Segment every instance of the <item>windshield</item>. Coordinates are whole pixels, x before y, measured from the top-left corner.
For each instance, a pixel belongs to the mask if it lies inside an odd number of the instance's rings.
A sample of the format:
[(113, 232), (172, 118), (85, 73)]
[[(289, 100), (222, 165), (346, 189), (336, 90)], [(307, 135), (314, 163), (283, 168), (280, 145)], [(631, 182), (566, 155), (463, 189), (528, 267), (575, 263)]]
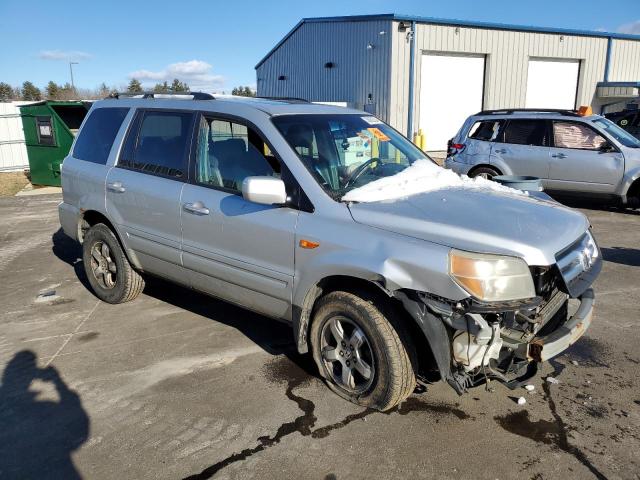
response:
[(307, 168), (332, 198), (339, 200), (348, 192), (376, 180), (394, 175), (402, 171), (419, 159), (429, 158), (419, 149), (398, 132), (375, 117), (369, 115), (339, 114), (335, 115), (313, 114), (311, 115), (287, 115), (274, 117), (273, 122)]
[(601, 128), (607, 133), (613, 137), (626, 147), (635, 148), (640, 148), (640, 141), (629, 133), (614, 123), (609, 120), (605, 118), (599, 118), (593, 121), (593, 122)]

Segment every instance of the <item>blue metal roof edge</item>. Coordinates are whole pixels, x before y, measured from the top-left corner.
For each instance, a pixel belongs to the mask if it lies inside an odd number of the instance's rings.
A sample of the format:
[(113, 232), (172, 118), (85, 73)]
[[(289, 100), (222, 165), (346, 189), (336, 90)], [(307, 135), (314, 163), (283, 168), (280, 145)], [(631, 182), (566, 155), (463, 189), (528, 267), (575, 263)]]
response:
[(255, 69), (259, 68), (275, 51), (305, 23), (338, 22), (352, 22), (382, 20), (407, 21), (414, 21), (418, 23), (437, 25), (456, 26), (501, 30), (532, 32), (579, 36), (634, 40), (640, 41), (640, 35), (573, 29), (556, 28), (485, 22), (427, 17), (396, 14), (379, 14), (375, 15), (361, 15), (303, 18), (256, 64)]
[(640, 88), (640, 81), (602, 81), (597, 83), (597, 87), (629, 87)]

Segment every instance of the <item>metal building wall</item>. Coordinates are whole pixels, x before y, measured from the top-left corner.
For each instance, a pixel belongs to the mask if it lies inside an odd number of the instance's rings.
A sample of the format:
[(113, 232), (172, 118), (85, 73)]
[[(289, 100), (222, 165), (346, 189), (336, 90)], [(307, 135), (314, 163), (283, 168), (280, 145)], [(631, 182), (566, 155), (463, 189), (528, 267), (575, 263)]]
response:
[(19, 105), (30, 102), (4, 103), (0, 102), (0, 172), (5, 171), (20, 171), (29, 167), (22, 122), (20, 115)]
[[(367, 101), (368, 94), (371, 93), (377, 116), (383, 119), (388, 119), (390, 72), (391, 20), (377, 20), (372, 21), (324, 22), (305, 22), (256, 69), (258, 95), (270, 97), (297, 97), (312, 101), (347, 102), (349, 106), (362, 109)], [(329, 70), (324, 65), (331, 61), (335, 66)], [(286, 80), (277, 80), (280, 75), (286, 76)], [(371, 49), (366, 48), (368, 44), (373, 45)]]
[[(486, 67), (484, 91), (484, 108), (525, 107), (528, 58), (580, 59), (581, 63), (577, 96), (577, 105), (589, 105), (594, 103), (597, 82), (603, 80), (606, 58), (607, 38), (475, 28), (459, 26), (431, 25), (418, 23), (416, 27), (416, 44), (414, 130), (420, 126), (416, 123), (420, 117), (420, 79), (422, 52), (448, 52), (478, 54), (486, 54)], [(406, 134), (408, 112), (409, 56), (410, 46), (406, 31), (398, 31), (399, 22), (395, 22), (392, 31), (392, 55), (390, 109), (389, 121), (396, 128)], [(437, 72), (442, 75), (455, 75), (455, 72)]]
[(640, 41), (617, 39), (613, 39), (611, 62), (609, 76), (609, 81), (625, 81), (636, 82), (640, 81)]

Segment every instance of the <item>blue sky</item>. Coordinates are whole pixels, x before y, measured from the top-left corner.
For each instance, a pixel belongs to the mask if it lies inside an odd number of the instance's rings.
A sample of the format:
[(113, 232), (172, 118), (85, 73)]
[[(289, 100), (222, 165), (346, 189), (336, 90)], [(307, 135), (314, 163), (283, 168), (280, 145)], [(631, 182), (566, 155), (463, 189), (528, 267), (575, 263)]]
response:
[(93, 2), (87, 1), (0, 0), (0, 80), (17, 86), (27, 79), (42, 87), (50, 80), (60, 83), (69, 81), (69, 60), (80, 62), (73, 67), (76, 87), (95, 88), (102, 82), (118, 87), (126, 85), (132, 76), (137, 76), (147, 84), (178, 77), (196, 88), (211, 91), (230, 91), (235, 85), (255, 85), (255, 65), (302, 17), (391, 13), (540, 26), (640, 33), (640, 0), (475, 0), (374, 0), (351, 2), (347, 0), (291, 1), (242, 0), (235, 2), (210, 0), (206, 2), (124, 1)]

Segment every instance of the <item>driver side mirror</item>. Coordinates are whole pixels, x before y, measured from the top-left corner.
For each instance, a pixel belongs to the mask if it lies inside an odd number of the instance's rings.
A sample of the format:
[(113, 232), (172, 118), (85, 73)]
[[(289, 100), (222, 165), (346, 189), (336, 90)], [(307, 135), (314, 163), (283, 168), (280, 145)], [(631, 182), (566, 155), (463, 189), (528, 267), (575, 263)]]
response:
[(264, 205), (283, 205), (287, 203), (287, 198), (285, 184), (281, 179), (267, 176), (251, 176), (245, 178), (242, 184), (242, 194), (244, 199), (251, 202)]
[(605, 142), (599, 149), (600, 152), (603, 153), (608, 153), (615, 152), (616, 150), (615, 146), (608, 142)]

